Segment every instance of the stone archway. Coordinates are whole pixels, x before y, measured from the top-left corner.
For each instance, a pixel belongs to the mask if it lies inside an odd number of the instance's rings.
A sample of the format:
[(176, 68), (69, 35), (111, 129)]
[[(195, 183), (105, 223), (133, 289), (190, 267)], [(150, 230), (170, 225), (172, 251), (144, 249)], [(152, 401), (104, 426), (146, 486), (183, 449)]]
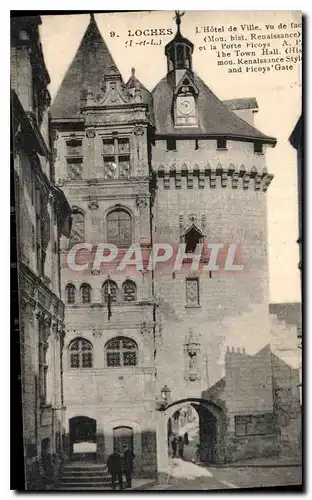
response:
[(96, 460), (97, 444), (97, 437), (96, 420), (92, 418), (84, 416), (74, 416), (69, 421), (69, 430), (70, 452), (70, 460)]
[(163, 410), (158, 413), (158, 437), (157, 441), (158, 447), (158, 462), (160, 470), (167, 468), (169, 463), (168, 448), (168, 422), (180, 409), (190, 405), (197, 411), (199, 420), (199, 461), (206, 463), (224, 463), (224, 443), (226, 432), (226, 420), (224, 412), (221, 408), (214, 403), (210, 401), (198, 398), (186, 398), (171, 403)]

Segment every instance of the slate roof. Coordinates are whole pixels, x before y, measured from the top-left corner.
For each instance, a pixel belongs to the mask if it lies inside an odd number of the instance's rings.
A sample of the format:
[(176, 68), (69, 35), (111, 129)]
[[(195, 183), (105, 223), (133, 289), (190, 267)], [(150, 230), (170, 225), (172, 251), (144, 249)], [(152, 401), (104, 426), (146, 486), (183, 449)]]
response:
[(288, 325), (294, 325), (300, 328), (301, 324), (302, 307), (300, 302), (294, 303), (269, 303), (269, 310), (270, 314), (275, 314), (279, 320), (284, 321)]
[[(199, 127), (182, 128), (174, 127), (172, 112), (172, 106), (174, 87), (170, 74), (162, 79), (150, 93), (133, 74), (125, 86), (129, 89), (135, 85), (140, 86), (144, 102), (148, 104), (150, 118), (156, 128), (156, 135), (175, 136), (224, 136), (230, 138), (241, 138), (247, 140), (260, 140), (265, 143), (275, 145), (276, 139), (265, 135), (236, 115), (232, 109), (234, 100), (223, 102), (218, 99), (215, 95), (194, 72), (191, 77), (199, 91), (198, 97)], [(67, 71), (51, 107), (52, 119), (79, 119), (82, 92), (89, 90), (95, 94), (99, 93), (104, 73), (111, 66), (116, 66), (114, 61), (101, 35), (92, 14), (90, 22), (74, 58)], [(253, 100), (249, 100), (249, 105), (253, 104)]]
[(89, 89), (96, 94), (100, 92), (101, 84), (104, 73), (108, 67), (116, 65), (101, 35), (93, 16), (91, 16), (90, 22), (74, 58), (66, 73), (64, 78), (51, 107), (52, 119), (63, 118), (78, 118), (80, 110), (81, 91)]
[(258, 109), (258, 105), (256, 99), (252, 97), (250, 98), (239, 98), (221, 101), (225, 104), (232, 110), (254, 109)]
[(153, 124), (155, 120), (153, 110), (153, 97), (150, 91), (148, 91), (144, 85), (138, 79), (135, 74), (135, 70), (136, 69), (132, 68), (132, 74), (131, 76), (125, 85), (125, 89), (140, 88), (141, 90), (142, 99), (143, 103), (144, 103), (148, 105), (148, 113), (150, 120), (151, 120)]
[(167, 77), (164, 77), (155, 87), (152, 92), (154, 103), (154, 108), (156, 131), (157, 135), (183, 136), (188, 135), (198, 136), (202, 135), (211, 136), (222, 136), (247, 139), (252, 140), (261, 140), (262, 142), (275, 145), (277, 139), (265, 135), (236, 115), (226, 104), (219, 100), (216, 96), (194, 72), (193, 75), (193, 80), (199, 91), (197, 103), (199, 118), (199, 122), (198, 127), (182, 128), (174, 127), (171, 106), (174, 89)]
[(289, 139), (289, 141), (293, 147), (297, 150), (298, 150), (299, 146), (302, 145), (302, 116), (301, 114), (292, 133)]

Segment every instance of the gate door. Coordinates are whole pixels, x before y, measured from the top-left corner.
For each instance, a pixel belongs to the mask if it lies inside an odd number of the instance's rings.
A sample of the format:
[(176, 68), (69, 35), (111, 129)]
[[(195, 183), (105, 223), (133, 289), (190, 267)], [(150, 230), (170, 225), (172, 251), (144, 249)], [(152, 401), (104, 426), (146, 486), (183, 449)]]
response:
[(114, 447), (114, 451), (121, 452), (123, 451), (123, 445), (128, 445), (129, 449), (133, 451), (133, 429), (130, 427), (123, 426), (121, 427), (117, 427), (113, 429)]

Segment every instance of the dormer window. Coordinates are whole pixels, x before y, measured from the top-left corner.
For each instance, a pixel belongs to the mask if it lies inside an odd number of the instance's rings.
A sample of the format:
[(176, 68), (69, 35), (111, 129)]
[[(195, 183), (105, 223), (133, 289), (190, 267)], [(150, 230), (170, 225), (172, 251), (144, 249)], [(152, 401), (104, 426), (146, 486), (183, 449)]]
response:
[(263, 146), (262, 142), (258, 141), (257, 140), (254, 144), (254, 153), (261, 154), (263, 154)]
[(185, 251), (187, 253), (194, 253), (196, 250), (196, 246), (202, 242), (203, 235), (202, 234), (195, 226), (192, 226), (186, 233), (184, 237), (185, 243), (186, 244)]
[(165, 53), (167, 57), (167, 61), (168, 71), (185, 69), (192, 70), (192, 54), (194, 47), (192, 43), (181, 34), (180, 26), (181, 22), (182, 15), (176, 17), (177, 31), (175, 36), (165, 47)]
[(177, 147), (176, 146), (176, 140), (172, 138), (168, 138), (166, 142), (167, 142), (167, 151), (176, 151)]
[(217, 140), (217, 149), (220, 150), (226, 150), (227, 148), (227, 142), (225, 137), (219, 137)]

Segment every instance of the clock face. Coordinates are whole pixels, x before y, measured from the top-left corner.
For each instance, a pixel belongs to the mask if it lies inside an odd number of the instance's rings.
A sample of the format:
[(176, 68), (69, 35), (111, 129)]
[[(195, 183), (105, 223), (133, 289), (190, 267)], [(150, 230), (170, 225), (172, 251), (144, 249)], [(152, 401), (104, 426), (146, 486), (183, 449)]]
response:
[(183, 115), (188, 115), (194, 112), (194, 101), (192, 97), (182, 97), (184, 98), (178, 99), (177, 106), (178, 112)]

